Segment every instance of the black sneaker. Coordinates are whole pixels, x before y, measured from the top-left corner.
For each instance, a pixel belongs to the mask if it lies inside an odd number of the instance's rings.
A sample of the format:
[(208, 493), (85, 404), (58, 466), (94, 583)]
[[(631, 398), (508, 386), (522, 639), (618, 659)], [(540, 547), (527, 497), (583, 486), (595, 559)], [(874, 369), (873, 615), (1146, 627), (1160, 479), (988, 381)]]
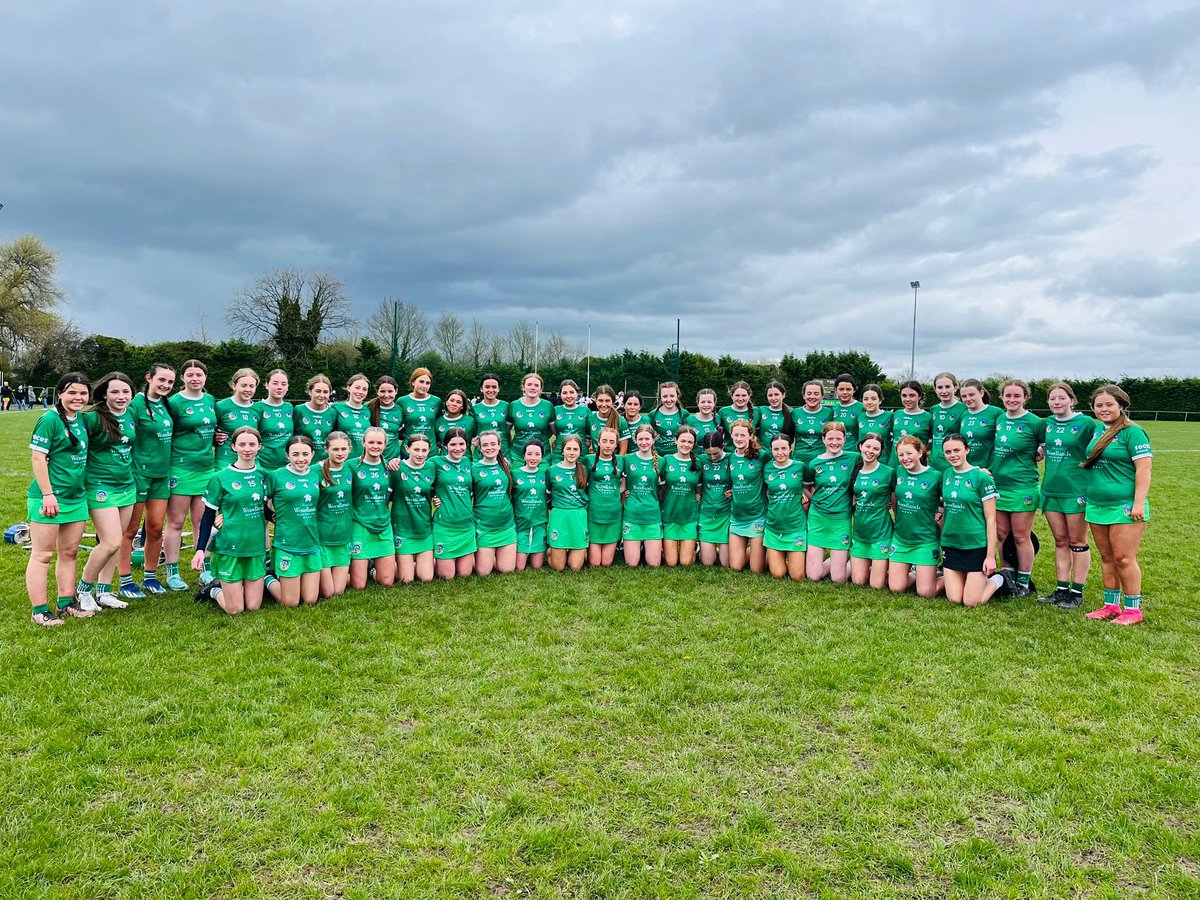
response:
[(1083, 605), (1084, 599), (1082, 592), (1075, 592), (1067, 591), (1064, 599), (1055, 604), (1056, 607), (1063, 610), (1077, 610)]
[(1040, 597), (1036, 600), (1040, 604), (1057, 604), (1067, 599), (1070, 593), (1068, 589), (1056, 588), (1054, 592), (1046, 596)]
[(195, 592), (194, 601), (198, 603), (204, 603), (213, 602), (215, 598), (215, 593), (219, 588), (219, 584), (215, 581), (202, 586)]
[(1032, 591), (1029, 585), (1022, 585), (1018, 583), (1014, 583), (1011, 596), (1017, 599), (1022, 599), (1031, 595)]
[(993, 595), (992, 599), (998, 601), (1006, 601), (1011, 598), (1017, 586), (1015, 574), (1014, 570), (1008, 567), (1004, 567), (998, 570), (998, 574), (1002, 577), (1004, 583)]

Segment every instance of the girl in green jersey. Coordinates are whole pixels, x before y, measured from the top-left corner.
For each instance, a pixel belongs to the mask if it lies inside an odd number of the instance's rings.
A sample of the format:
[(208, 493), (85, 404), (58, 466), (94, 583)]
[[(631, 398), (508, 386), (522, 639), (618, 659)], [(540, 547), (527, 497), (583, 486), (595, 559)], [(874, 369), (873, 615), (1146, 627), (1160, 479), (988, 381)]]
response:
[(795, 421), (793, 458), (804, 465), (824, 450), (823, 431), (825, 423), (832, 420), (834, 410), (824, 405), (824, 387), (820, 381), (810, 379), (803, 387), (802, 397), (804, 402), (801, 407), (794, 410)]
[(939, 402), (929, 409), (932, 419), (930, 457), (931, 465), (936, 469), (943, 472), (949, 467), (941, 450), (942, 442), (946, 435), (958, 432), (966, 405), (957, 398), (958, 384), (956, 376), (949, 372), (941, 372), (934, 377), (934, 390)]
[(846, 440), (852, 447), (857, 442), (858, 432), (858, 419), (864, 410), (864, 403), (855, 399), (856, 383), (852, 375), (848, 373), (842, 373), (835, 378), (834, 389), (836, 399), (832, 411), (832, 420), (842, 422), (846, 429)]
[[(387, 436), (383, 457), (387, 462), (401, 457), (402, 434), (405, 430), (404, 419), (405, 410), (397, 402), (399, 391), (398, 383), (391, 376), (383, 375), (375, 382), (376, 397), (366, 404), (370, 412), (371, 425), (383, 428)], [(431, 427), (427, 434), (432, 439), (433, 432)]]
[(870, 384), (863, 388), (862, 397), (863, 409), (858, 418), (858, 433), (860, 437), (873, 433), (880, 437), (886, 452), (892, 445), (891, 437), (892, 433), (892, 411), (881, 409), (884, 397), (882, 388), (874, 384)]
[(587, 515), (588, 499), (588, 486), (587, 471), (582, 462), (583, 441), (579, 435), (567, 435), (562, 444), (562, 461), (551, 466), (546, 474), (550, 493), (548, 522), (549, 540), (548, 560), (550, 568), (560, 572), (569, 567), (573, 571), (581, 570), (586, 559), (588, 544)]
[(1046, 418), (1045, 457), (1041, 507), (1055, 541), (1055, 564), (1057, 584), (1054, 592), (1039, 598), (1039, 603), (1053, 603), (1062, 609), (1077, 609), (1083, 604), (1083, 593), (1090, 567), (1090, 552), (1086, 519), (1086, 471), (1080, 465), (1087, 455), (1087, 448), (1096, 431), (1096, 421), (1074, 409), (1076, 396), (1071, 386), (1063, 382), (1056, 382), (1048, 389), (1048, 402), (1052, 415)]
[(644, 559), (647, 565), (653, 567), (660, 566), (662, 555), (662, 514), (658, 491), (660, 462), (654, 451), (655, 430), (648, 422), (637, 426), (633, 439), (637, 450), (623, 457), (622, 495), (625, 500), (622, 531), (625, 563), (634, 568)]
[(215, 458), (217, 467), (224, 467), (232, 464), (236, 457), (232, 447), (228, 442), (229, 436), (237, 429), (244, 426), (258, 427), (259, 416), (254, 397), (259, 385), (259, 376), (252, 368), (240, 368), (234, 374), (230, 382), (231, 395), (216, 402), (217, 424), (215, 435), (216, 449)]
[(500, 440), (497, 432), (489, 430), (479, 436), (480, 459), (472, 465), (473, 508), (476, 532), (475, 574), (482, 576), (490, 575), (494, 569), (501, 574), (511, 573), (516, 569), (517, 537), (513, 501), (513, 475), (508, 460), (500, 455)]
[(554, 416), (551, 422), (551, 432), (554, 436), (555, 444), (551, 460), (556, 461), (561, 460), (561, 443), (568, 435), (575, 434), (585, 441), (590, 412), (585, 405), (578, 402), (580, 393), (576, 382), (568, 379), (561, 383), (559, 393), (562, 404), (554, 407)]
[[(475, 420), (476, 432), (491, 429), (496, 430), (501, 436), (502, 453), (509, 455), (510, 449), (508, 417), (509, 403), (498, 399), (500, 391), (500, 382), (498, 376), (488, 373), (481, 378), (480, 389), (483, 399), (472, 405), (471, 413)], [(471, 440), (472, 435), (468, 435), (468, 440), (477, 451), (478, 439)], [(440, 438), (439, 448), (444, 452), (444, 438)]]
[(771, 454), (760, 449), (752, 422), (742, 419), (733, 422), (730, 433), (734, 448), (729, 457), (731, 485), (731, 507), (729, 533), (729, 567), (736, 571), (741, 571), (749, 565), (751, 572), (760, 573), (766, 570), (764, 541), (766, 514), (763, 474), (764, 464), (771, 460)]
[(269, 373), (266, 380), (267, 397), (255, 403), (258, 417), (258, 428), (263, 438), (263, 445), (259, 460), (260, 467), (269, 472), (287, 465), (287, 444), (294, 432), (294, 407), (286, 398), (290, 379), (285, 371), (277, 368)]
[[(452, 428), (461, 428), (467, 435), (469, 444), (477, 446), (477, 429), (476, 422), (472, 414), (471, 405), (465, 393), (459, 389), (452, 389), (443, 400), (442, 412), (437, 418), (434, 425), (435, 439), (433, 446), (440, 450), (444, 449), (445, 434)], [(504, 436), (501, 434), (502, 452), (504, 452)]]
[(332, 384), (328, 377), (323, 374), (317, 374), (308, 379), (306, 386), (307, 402), (294, 407), (293, 418), (294, 433), (309, 437), (314, 447), (314, 465), (325, 459), (327, 451), (325, 446), (327, 437), (334, 429), (336, 411), (330, 403)]
[(608, 567), (613, 564), (622, 529), (622, 491), (623, 459), (617, 453), (620, 431), (615, 427), (605, 427), (594, 434), (595, 453), (587, 458), (589, 493), (588, 516), (589, 545), (587, 562), (592, 566)]
[[(182, 367), (183, 390), (169, 398), (168, 407), (173, 423), (170, 487), (164, 542), (167, 577), (165, 588), (172, 591), (182, 591), (188, 588), (179, 571), (184, 522), (190, 515), (194, 530), (204, 513), (204, 496), (215, 468), (214, 439), (217, 423), (215, 399), (205, 391), (208, 370), (201, 361), (187, 360)], [(156, 579), (147, 577), (142, 585), (146, 594), (163, 593), (163, 587)]]
[(136, 489), (131, 456), (136, 438), (136, 425), (129, 407), (133, 397), (133, 383), (124, 373), (114, 372), (103, 377), (92, 389), (93, 407), (82, 415), (89, 435), (87, 464), (85, 475), (89, 512), (95, 527), (97, 546), (90, 552), (76, 591), (77, 599), (83, 609), (124, 608), (129, 605), (112, 593), (112, 582), (123, 534), (131, 518), (136, 499)]
[[(197, 549), (190, 565), (199, 572), (209, 554), (218, 580), (197, 592), (197, 600), (214, 600), (225, 613), (235, 615), (260, 609), (264, 593), (266, 538), (265, 504), (266, 478), (255, 462), (261, 446), (261, 439), (256, 429), (249, 425), (235, 430), (229, 439), (236, 454), (235, 462), (212, 475), (203, 499), (206, 508), (197, 525)], [(213, 527), (217, 514), (223, 519), (220, 531), (213, 535)]]
[(405, 458), (391, 474), (393, 487), (392, 518), (396, 552), (398, 579), (401, 583), (424, 582), (432, 581), (435, 571), (432, 523), (432, 506), (435, 469), (428, 461), (433, 447), (425, 434), (413, 434), (405, 440)]
[(660, 494), (662, 501), (664, 538), (663, 543), (664, 562), (668, 567), (687, 566), (695, 562), (699, 523), (699, 505), (702, 470), (695, 457), (695, 433), (688, 425), (680, 425), (675, 437), (676, 451), (667, 457), (660, 457)]
[(389, 506), (391, 491), (390, 471), (383, 458), (387, 442), (387, 434), (382, 428), (371, 426), (362, 435), (363, 455), (351, 464), (353, 472), (352, 487), (353, 528), (351, 542), (350, 585), (356, 589), (366, 588), (373, 567), (375, 582), (383, 586), (394, 584), (396, 568), (394, 537)]
[[(889, 588), (894, 592), (904, 592), (915, 586), (919, 597), (934, 597), (941, 591), (941, 582), (936, 572), (940, 561), (941, 476), (928, 466), (927, 448), (921, 439), (907, 434), (895, 445), (899, 463), (894, 491), (896, 516), (893, 544), (888, 573)], [(910, 567), (915, 567), (915, 577), (910, 574)]]
[(744, 381), (737, 381), (729, 388), (730, 405), (721, 408), (716, 414), (717, 421), (725, 436), (727, 452), (734, 448), (731, 436), (733, 424), (740, 420), (748, 421), (754, 429), (758, 429), (757, 410), (753, 409), (751, 405), (752, 394), (749, 384)]
[(962, 384), (960, 393), (966, 408), (963, 413), (959, 426), (959, 432), (967, 442), (969, 457), (973, 465), (990, 470), (995, 437), (997, 421), (1002, 411), (988, 404), (989, 396), (982, 383), (976, 379), (967, 379)]
[(592, 455), (597, 452), (598, 442), (602, 429), (609, 428), (616, 430), (618, 434), (618, 448), (620, 443), (621, 419), (615, 405), (616, 395), (614, 390), (608, 385), (602, 385), (592, 394), (596, 409), (588, 414), (588, 444)]
[(1082, 465), (1088, 473), (1086, 517), (1101, 555), (1104, 583), (1104, 606), (1086, 615), (1092, 619), (1111, 619), (1116, 625), (1135, 625), (1142, 622), (1141, 597), (1141, 570), (1136, 557), (1151, 513), (1148, 500), (1151, 478), (1152, 455), (1148, 437), (1143, 429), (1128, 418), (1129, 397), (1119, 386), (1108, 384), (1096, 389), (1092, 396), (1093, 412), (1105, 428), (1091, 443)]
[(535, 373), (527, 373), (522, 380), (522, 396), (509, 404), (507, 424), (512, 430), (510, 457), (514, 465), (523, 463), (524, 446), (535, 439), (545, 447), (550, 445), (550, 432), (554, 414), (554, 406), (541, 396), (543, 383), (541, 377)]
[[(887, 586), (888, 566), (894, 527), (891, 511), (895, 471), (879, 462), (890, 443), (874, 432), (863, 432), (859, 445), (860, 462), (856, 466), (854, 477), (854, 503), (852, 521), (852, 540), (850, 556), (851, 579), (854, 584), (880, 590)], [(864, 388), (864, 404), (868, 393)]]
[(432, 373), (424, 367), (419, 367), (413, 371), (410, 377), (410, 393), (397, 402), (403, 412), (403, 431), (405, 435), (419, 433), (424, 434), (432, 441), (434, 437), (434, 426), (437, 418), (441, 411), (441, 399), (429, 393), (432, 383)]
[(997, 539), (1002, 547), (1010, 532), (1014, 538), (1017, 564), (1015, 597), (1028, 596), (1034, 559), (1032, 539), (1033, 522), (1040, 502), (1038, 463), (1043, 454), (1042, 446), (1045, 436), (1045, 422), (1039, 417), (1026, 411), (1025, 405), (1031, 394), (1028, 383), (1017, 379), (1009, 379), (1002, 383), (1001, 394), (1005, 412), (997, 421), (996, 437), (990, 470), (999, 492), (997, 503)]
[(636, 390), (626, 391), (620, 420), (621, 434), (620, 452), (623, 456), (637, 449), (634, 437), (636, 430), (643, 424), (650, 425), (649, 417), (641, 413), (643, 403), (640, 393)]
[(900, 390), (901, 409), (894, 411), (892, 418), (893, 445), (889, 461), (892, 466), (896, 466), (898, 462), (897, 449), (898, 443), (902, 438), (911, 436), (919, 439), (922, 445), (928, 448), (932, 431), (932, 415), (922, 408), (924, 390), (919, 381), (909, 380), (901, 383)]
[(731, 478), (729, 458), (724, 448), (724, 435), (715, 429), (704, 435), (701, 441), (704, 456), (701, 462), (701, 494), (699, 516), (699, 555), (702, 565), (729, 565), (729, 537), (731, 497)]
[(476, 534), (473, 512), (471, 460), (467, 456), (467, 442), (465, 433), (460, 429), (452, 429), (447, 433), (445, 453), (432, 461), (435, 468), (433, 532), (436, 574), (446, 580), (473, 574), (476, 546)]
[[(132, 568), (134, 539), (144, 518), (143, 568), (146, 573), (155, 571), (161, 554), (168, 499), (170, 494), (169, 477), (173, 425), (166, 402), (174, 385), (176, 373), (173, 367), (156, 362), (149, 367), (141, 393), (136, 394), (130, 406), (135, 422), (135, 436), (133, 456), (133, 472), (137, 493), (137, 500), (123, 536), (118, 565), (120, 576), (119, 596), (123, 599), (143, 599), (147, 595), (133, 579)], [(152, 560), (153, 564), (147, 567), (146, 560)]]
[(758, 435), (760, 443), (768, 448), (775, 434), (782, 434), (787, 437), (790, 445), (795, 439), (795, 424), (792, 408), (785, 403), (786, 391), (783, 385), (777, 381), (771, 381), (766, 388), (767, 405), (757, 408), (756, 413), (758, 420)]
[(320, 585), (323, 562), (319, 515), (322, 472), (312, 467), (313, 447), (308, 436), (292, 435), (285, 446), (287, 465), (267, 474), (267, 495), (274, 513), (274, 532), (271, 551), (274, 571), (279, 583), (278, 603), (293, 609), (302, 603), (315, 606), (320, 596)]
[(766, 511), (764, 541), (769, 571), (776, 580), (788, 577), (796, 581), (804, 581), (807, 539), (806, 504), (804, 488), (804, 466), (792, 458), (792, 446), (785, 435), (779, 433), (772, 438), (770, 449), (771, 459), (765, 463), (762, 474), (766, 495)]
[(699, 391), (696, 398), (697, 412), (687, 416), (686, 421), (696, 432), (698, 442), (702, 443), (709, 433), (720, 432), (724, 443), (725, 436), (716, 415), (717, 397), (715, 390), (706, 388)]
[(347, 399), (333, 404), (336, 411), (333, 428), (346, 434), (351, 439), (351, 460), (359, 458), (363, 451), (362, 439), (366, 429), (370, 427), (370, 410), (365, 403), (370, 390), (370, 381), (363, 373), (357, 373), (348, 380), (346, 387)]
[(942, 445), (948, 466), (942, 477), (942, 495), (944, 514), (941, 542), (944, 556), (943, 564), (945, 593), (949, 602), (974, 607), (987, 603), (996, 591), (1005, 585), (1005, 579), (996, 572), (995, 558), (997, 549), (996, 512), (995, 507), (998, 494), (990, 474), (970, 463), (965, 439), (956, 433), (945, 436)]
[(543, 466), (543, 447), (536, 441), (528, 444), (525, 449), (525, 464), (514, 471), (514, 510), (517, 533), (517, 571), (524, 571), (526, 567), (539, 570), (544, 563), (547, 546), (548, 508), (548, 494), (547, 471)]
[(834, 420), (825, 424), (823, 438), (826, 451), (813, 458), (805, 468), (805, 494), (808, 519), (806, 562), (806, 577), (814, 582), (828, 576), (835, 584), (848, 581), (849, 554), (851, 545), (851, 519), (854, 473), (857, 454), (845, 451), (846, 431), (843, 421)]
[[(81, 414), (90, 394), (88, 380), (82, 373), (69, 373), (61, 378), (54, 390), (55, 400), (53, 408), (39, 419), (30, 441), (32, 481), (27, 493), (27, 509), (30, 531), (31, 551), (25, 574), (27, 592), (32, 606), (32, 621), (43, 628), (63, 625), (63, 617), (89, 618), (95, 614), (80, 607), (74, 595), (78, 551), (87, 518), (85, 475), (88, 445), (88, 436)], [(50, 563), (57, 553), (55, 576), (58, 594), (56, 611), (52, 611), (48, 602), (48, 580)]]
[(347, 464), (351, 451), (351, 441), (345, 433), (331, 430), (325, 437), (325, 457), (320, 464), (321, 476), (318, 510), (318, 529), (321, 543), (322, 563), (320, 582), (321, 597), (328, 598), (344, 594), (349, 582), (350, 546), (353, 530), (352, 496), (353, 492), (353, 469)]
[(659, 406), (649, 414), (649, 420), (655, 429), (656, 435), (655, 449), (660, 457), (669, 456), (677, 451), (676, 436), (681, 426), (685, 424), (687, 414), (680, 406), (680, 388), (676, 382), (662, 382), (659, 387)]

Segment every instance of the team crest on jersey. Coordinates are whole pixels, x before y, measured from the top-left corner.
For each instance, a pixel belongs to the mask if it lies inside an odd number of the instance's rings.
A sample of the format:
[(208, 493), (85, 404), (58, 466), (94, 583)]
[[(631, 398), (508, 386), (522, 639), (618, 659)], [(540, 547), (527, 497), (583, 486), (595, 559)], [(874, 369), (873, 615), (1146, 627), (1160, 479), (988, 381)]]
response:
[(841, 543), (843, 547), (848, 547), (851, 542), (850, 536), (848, 534), (844, 534), (841, 538)]
[(360, 542), (353, 542), (350, 547), (351, 555), (361, 553), (364, 545)]
[(295, 483), (291, 481), (285, 482), (285, 489), (290, 490), (295, 489)]
[(355, 474), (357, 478), (365, 480), (366, 476), (365, 472), (360, 471)]
[(1077, 426), (1071, 426), (1070, 431), (1073, 434), (1077, 434), (1080, 432), (1080, 428)]
[(175, 476), (171, 476), (169, 479), (169, 488), (173, 489), (178, 486), (179, 479)]
[(291, 559), (287, 557), (283, 557), (278, 560), (278, 568), (281, 573), (287, 571), (290, 567)]
[(622, 533), (626, 535), (630, 533), (631, 528), (629, 523), (624, 523), (622, 527)]
[(241, 490), (242, 486), (243, 486), (241, 481), (236, 480), (231, 483), (231, 490)]
[(190, 406), (185, 408), (185, 414), (190, 415), (194, 414), (195, 410), (193, 409), (195, 408)]
[(553, 540), (557, 540), (559, 535), (557, 528), (551, 532), (550, 539)]
[(1033, 500), (1032, 496), (1027, 495), (1022, 498), (1023, 505), (1028, 506), (1033, 506)]
[(928, 481), (922, 481), (919, 486), (923, 489), (927, 489), (928, 485)]
[(440, 556), (444, 551), (444, 544), (439, 542), (435, 547), (435, 553)]
[(95, 497), (98, 502), (104, 502), (107, 498), (107, 492), (103, 490), (97, 490)]

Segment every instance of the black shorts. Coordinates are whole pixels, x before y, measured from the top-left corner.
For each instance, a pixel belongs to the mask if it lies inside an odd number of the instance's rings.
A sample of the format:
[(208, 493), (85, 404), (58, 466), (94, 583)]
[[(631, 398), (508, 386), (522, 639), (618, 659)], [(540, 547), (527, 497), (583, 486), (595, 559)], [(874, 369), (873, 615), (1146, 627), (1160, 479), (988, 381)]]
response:
[(977, 572), (982, 572), (983, 564), (987, 555), (987, 548), (983, 547), (971, 549), (962, 549), (951, 547), (943, 547), (943, 569), (966, 573)]

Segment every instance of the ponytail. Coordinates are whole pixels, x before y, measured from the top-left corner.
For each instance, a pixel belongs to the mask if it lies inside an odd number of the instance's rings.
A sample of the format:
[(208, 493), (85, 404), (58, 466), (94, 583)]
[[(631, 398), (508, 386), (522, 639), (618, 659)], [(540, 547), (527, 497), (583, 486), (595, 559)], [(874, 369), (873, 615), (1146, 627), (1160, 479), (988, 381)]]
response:
[(1119, 418), (1106, 428), (1102, 436), (1080, 464), (1080, 467), (1088, 470), (1092, 469), (1104, 451), (1131, 422), (1127, 414), (1127, 410), (1131, 403), (1129, 395), (1117, 385), (1107, 384), (1099, 387), (1092, 393), (1092, 400), (1093, 404), (1098, 397), (1106, 394), (1112, 397), (1117, 403), (1121, 411)]

